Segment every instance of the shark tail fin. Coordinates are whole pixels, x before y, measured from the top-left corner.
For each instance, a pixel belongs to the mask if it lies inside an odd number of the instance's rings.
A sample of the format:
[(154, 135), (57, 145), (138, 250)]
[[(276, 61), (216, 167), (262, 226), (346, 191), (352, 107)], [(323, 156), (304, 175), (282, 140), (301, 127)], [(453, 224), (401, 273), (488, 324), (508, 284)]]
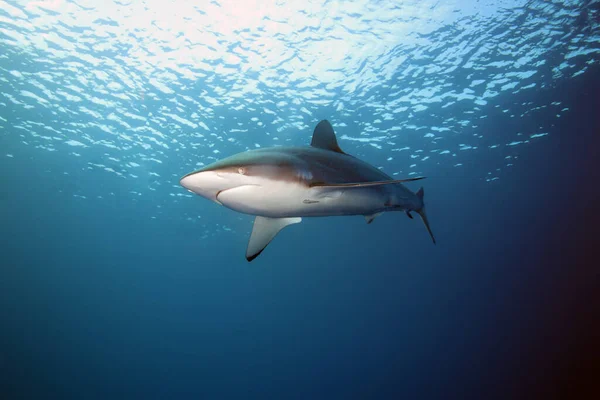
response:
[(429, 233), (434, 244), (436, 244), (436, 241), (432, 231), (430, 227), (426, 213), (425, 206), (423, 201), (424, 195), (424, 189), (421, 187), (416, 193), (416, 194), (419, 198), (421, 201), (422, 206), (419, 210), (415, 210), (420, 216), (428, 232)]

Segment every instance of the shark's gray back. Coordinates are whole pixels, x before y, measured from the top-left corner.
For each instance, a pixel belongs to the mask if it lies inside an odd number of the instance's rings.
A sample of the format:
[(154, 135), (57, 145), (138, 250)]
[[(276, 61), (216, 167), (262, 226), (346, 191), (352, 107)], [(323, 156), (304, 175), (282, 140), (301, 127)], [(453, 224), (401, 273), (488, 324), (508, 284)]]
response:
[[(355, 157), (345, 153), (332, 151), (309, 146), (303, 147), (279, 147), (267, 149), (260, 149), (249, 152), (255, 155), (264, 162), (275, 163), (280, 167), (285, 166), (288, 172), (278, 179), (301, 181), (307, 186), (384, 181), (393, 180), (390, 176), (369, 164)], [(378, 192), (395, 192), (404, 198), (415, 197), (414, 193), (400, 183), (396, 184), (377, 186), (369, 189)]]
[(291, 158), (301, 162), (297, 164), (297, 168), (305, 168), (307, 172), (307, 183), (311, 185), (322, 183), (330, 184), (349, 183), (392, 180), (392, 178), (380, 170), (357, 158), (347, 154), (307, 146), (305, 147), (298, 147), (280, 148), (282, 152), (291, 156)]

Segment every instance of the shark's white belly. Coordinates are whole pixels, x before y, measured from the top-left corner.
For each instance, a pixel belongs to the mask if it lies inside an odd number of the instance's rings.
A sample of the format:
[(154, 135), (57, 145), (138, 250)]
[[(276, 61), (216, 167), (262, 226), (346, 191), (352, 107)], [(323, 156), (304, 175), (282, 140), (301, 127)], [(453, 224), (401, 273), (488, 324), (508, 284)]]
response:
[(380, 191), (369, 188), (349, 188), (336, 189), (310, 188), (304, 185), (290, 182), (277, 182), (271, 181), (267, 184), (245, 185), (221, 191), (217, 196), (218, 202), (231, 209), (243, 213), (274, 218), (291, 217), (329, 216), (350, 215), (368, 215), (381, 211), (384, 207), (385, 200)]

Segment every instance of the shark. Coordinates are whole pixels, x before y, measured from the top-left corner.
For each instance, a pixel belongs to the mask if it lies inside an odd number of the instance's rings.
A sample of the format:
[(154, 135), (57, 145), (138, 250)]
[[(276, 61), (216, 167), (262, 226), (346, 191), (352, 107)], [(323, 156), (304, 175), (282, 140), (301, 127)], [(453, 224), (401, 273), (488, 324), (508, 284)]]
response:
[(230, 156), (187, 174), (180, 179), (180, 185), (191, 192), (237, 212), (256, 216), (246, 251), (247, 262), (257, 258), (283, 228), (301, 222), (303, 217), (321, 217), (362, 215), (368, 224), (384, 212), (402, 211), (412, 220), (412, 211), (420, 216), (434, 244), (436, 241), (429, 224), (425, 209), (423, 187), (413, 193), (403, 183), (424, 179), (424, 177), (412, 177), (404, 179), (393, 179), (379, 169), (343, 151), (339, 146), (333, 127), (328, 120), (322, 120), (315, 126), (310, 146), (276, 147), (254, 149)]

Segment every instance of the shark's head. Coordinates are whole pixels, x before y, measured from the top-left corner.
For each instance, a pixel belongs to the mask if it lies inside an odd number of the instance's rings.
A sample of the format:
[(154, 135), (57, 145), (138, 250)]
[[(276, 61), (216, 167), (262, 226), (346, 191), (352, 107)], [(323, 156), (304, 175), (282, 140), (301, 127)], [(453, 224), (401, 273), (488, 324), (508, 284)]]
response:
[(249, 184), (251, 180), (246, 176), (246, 168), (242, 166), (237, 167), (231, 166), (230, 168), (214, 169), (202, 169), (188, 174), (181, 178), (180, 183), (185, 188), (194, 193), (213, 201), (218, 202), (217, 197), (223, 191), (244, 185)]
[(225, 192), (244, 187), (253, 187), (256, 191), (274, 181), (288, 180), (298, 177), (298, 181), (301, 179), (294, 164), (294, 160), (282, 153), (255, 150), (234, 155), (209, 165), (199, 170), (190, 173), (181, 178), (180, 184), (190, 191), (220, 204), (219, 196)]

